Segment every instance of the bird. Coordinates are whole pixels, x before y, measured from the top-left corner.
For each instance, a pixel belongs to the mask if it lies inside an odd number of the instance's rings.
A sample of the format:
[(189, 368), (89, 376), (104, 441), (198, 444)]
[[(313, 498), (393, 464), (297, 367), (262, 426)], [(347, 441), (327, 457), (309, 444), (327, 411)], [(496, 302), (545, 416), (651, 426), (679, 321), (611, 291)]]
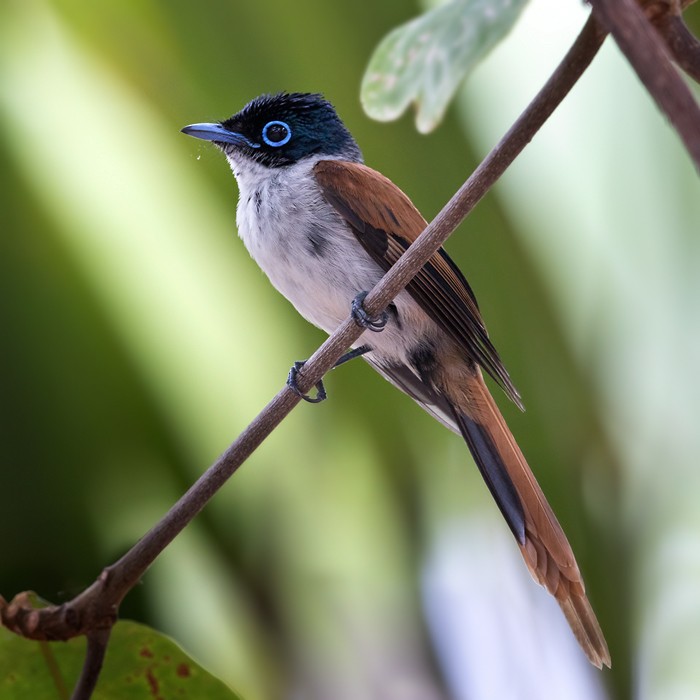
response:
[[(216, 123), (195, 123), (181, 129), (184, 134), (214, 143), (224, 154), (238, 183), (237, 228), (244, 245), (277, 290), (310, 322), (330, 335), (351, 314), (365, 330), (338, 363), (359, 356), (444, 425), (464, 439), (487, 486), (512, 533), (532, 577), (554, 596), (586, 656), (598, 668), (612, 665), (607, 643), (587, 595), (575, 555), (554, 513), (484, 381), (483, 371), (490, 375), (512, 401), (522, 409), (522, 400), (489, 336), (472, 289), (452, 258), (441, 247), (379, 317), (370, 318), (361, 305), (364, 297), (428, 225), (405, 193), (387, 177), (365, 165), (358, 145), (330, 102), (318, 93), (283, 92), (258, 96), (231, 117)], [(295, 378), (302, 363), (295, 363), (288, 377), (289, 386), (299, 393)], [(301, 395), (314, 403), (326, 397), (321, 382), (316, 397)]]

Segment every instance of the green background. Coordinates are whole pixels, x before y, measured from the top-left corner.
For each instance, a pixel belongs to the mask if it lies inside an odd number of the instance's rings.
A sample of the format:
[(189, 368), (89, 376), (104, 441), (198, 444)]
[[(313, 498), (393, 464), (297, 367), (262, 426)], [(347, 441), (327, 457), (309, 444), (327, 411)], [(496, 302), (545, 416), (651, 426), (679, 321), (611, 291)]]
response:
[[(572, 542), (613, 655), (613, 671), (600, 675), (587, 667), (554, 606), (530, 581), (462, 443), (358, 361), (328, 376), (329, 402), (299, 406), (132, 591), (121, 612), (169, 633), (207, 667), (250, 699), (280, 698), (631, 697), (686, 698), (700, 692), (700, 511), (697, 507), (700, 397), (700, 200), (697, 176), (683, 149), (610, 41), (570, 98), (447, 245), (476, 290), (487, 325), (528, 408), (522, 415), (499, 394), (499, 403)], [(580, 3), (533, 0), (513, 33), (470, 78), (441, 126), (430, 136), (417, 135), (410, 116), (388, 125), (370, 121), (361, 110), (358, 87), (373, 49), (387, 32), (422, 9), (404, 1), (333, 3), (322, 0), (237, 2), (5, 0), (0, 11), (0, 591), (7, 598), (28, 588), (57, 603), (71, 598), (142, 535), (281, 387), (291, 362), (308, 356), (324, 338), (273, 291), (235, 236), (235, 182), (216, 149), (178, 133), (183, 124), (223, 119), (261, 92), (321, 91), (333, 102), (362, 147), (367, 163), (391, 177), (431, 219), (541, 86), (586, 19)]]

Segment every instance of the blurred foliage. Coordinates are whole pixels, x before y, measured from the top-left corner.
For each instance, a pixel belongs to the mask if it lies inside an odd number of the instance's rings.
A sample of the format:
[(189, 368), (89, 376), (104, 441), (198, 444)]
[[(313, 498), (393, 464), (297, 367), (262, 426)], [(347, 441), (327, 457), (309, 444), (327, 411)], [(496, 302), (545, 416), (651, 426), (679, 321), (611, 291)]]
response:
[[(614, 670), (601, 676), (587, 667), (557, 615), (539, 614), (538, 590), (512, 561), (519, 556), (462, 444), (358, 361), (330, 374), (328, 403), (297, 408), (185, 533), (167, 550), (122, 606), (122, 613), (164, 630), (246, 698), (475, 698), (477, 677), (512, 683), (498, 697), (561, 697), (554, 675), (592, 697), (689, 697), (700, 691), (700, 524), (697, 511), (700, 396), (698, 180), (677, 140), (610, 42), (583, 80), (510, 171), (447, 245), (475, 288), (490, 331), (528, 406), (524, 415), (497, 398), (573, 544), (612, 651)], [(362, 114), (357, 92), (368, 60), (381, 38), (421, 9), (396, 0), (377, 3), (280, 2), (86, 2), (79, 0), (6, 0), (0, 7), (0, 323), (0, 531), (3, 543), (0, 590), (5, 597), (30, 587), (56, 602), (72, 597), (142, 534), (280, 388), (292, 361), (308, 356), (323, 338), (276, 295), (234, 236), (235, 183), (219, 153), (178, 133), (183, 124), (225, 118), (259, 93), (284, 89), (322, 91), (335, 104), (372, 165), (395, 180), (430, 219), (527, 103), (568, 48), (586, 15), (578, 3), (533, 0), (506, 41), (474, 72), (442, 126), (429, 137), (417, 135), (409, 118), (390, 125), (373, 123)]]
[(451, 0), (436, 7), (415, 19), (393, 30), (379, 44), (372, 56), (362, 82), (361, 97), (364, 108), (370, 116), (381, 121), (390, 121), (399, 117), (411, 103), (416, 106), (416, 127), (420, 132), (427, 133), (433, 130), (441, 120), (458, 87), (464, 78), (503, 37), (512, 27), (525, 4), (525, 0)]

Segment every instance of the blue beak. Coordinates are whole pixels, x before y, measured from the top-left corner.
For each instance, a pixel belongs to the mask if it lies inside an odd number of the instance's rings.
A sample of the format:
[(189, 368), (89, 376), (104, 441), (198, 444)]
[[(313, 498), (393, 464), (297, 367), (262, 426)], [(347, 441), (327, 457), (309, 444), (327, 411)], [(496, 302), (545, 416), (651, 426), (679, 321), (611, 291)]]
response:
[(199, 123), (190, 125), (181, 128), (181, 132), (197, 138), (218, 143), (227, 143), (238, 146), (242, 145), (246, 145), (252, 148), (260, 148), (260, 144), (254, 143), (241, 134), (237, 132), (230, 131), (218, 123)]

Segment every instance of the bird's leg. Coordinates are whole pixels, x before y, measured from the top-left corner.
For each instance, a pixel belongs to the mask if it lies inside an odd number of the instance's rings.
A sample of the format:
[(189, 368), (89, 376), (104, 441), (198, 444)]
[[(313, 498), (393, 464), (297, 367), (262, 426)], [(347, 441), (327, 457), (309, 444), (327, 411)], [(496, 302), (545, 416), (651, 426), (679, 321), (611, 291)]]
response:
[[(306, 361), (296, 361), (289, 371), (287, 381), (287, 385), (302, 399), (310, 403), (320, 403), (328, 397), (322, 379), (314, 385), (317, 391), (317, 395), (313, 397), (303, 393), (297, 386), (296, 378), (299, 370), (303, 367)], [(372, 350), (369, 345), (363, 345), (347, 352), (343, 355), (334, 363), (333, 368), (337, 367), (344, 363), (361, 356)]]
[(361, 327), (369, 330), (373, 332), (379, 332), (383, 330), (387, 323), (389, 318), (388, 314), (385, 310), (378, 318), (372, 319), (364, 309), (363, 304), (364, 300), (368, 293), (366, 290), (357, 294), (353, 300), (351, 306), (351, 314), (356, 323)]
[(315, 397), (313, 397), (303, 393), (299, 388), (296, 380), (298, 372), (304, 365), (306, 361), (296, 361), (290, 369), (288, 375), (286, 382), (290, 389), (302, 399), (310, 403), (319, 403), (323, 401), (328, 397), (322, 380), (319, 380), (315, 385), (317, 393)]
[(344, 354), (334, 363), (333, 368), (335, 368), (351, 360), (361, 356), (372, 350), (372, 348), (368, 345), (363, 345), (349, 351)]
[[(381, 332), (388, 322), (389, 318), (387, 311), (383, 311), (378, 318), (371, 318), (364, 309), (363, 302), (368, 292), (364, 291), (357, 294), (351, 304), (351, 315), (358, 325), (373, 332)], [(297, 361), (290, 369), (287, 379), (287, 385), (301, 398), (310, 403), (320, 403), (328, 397), (322, 380), (314, 384), (317, 392), (315, 398), (305, 394), (298, 388), (296, 379), (298, 372), (304, 365), (306, 361)], [(334, 368), (350, 360), (363, 355), (371, 350), (371, 346), (363, 345), (345, 353), (333, 366)]]

